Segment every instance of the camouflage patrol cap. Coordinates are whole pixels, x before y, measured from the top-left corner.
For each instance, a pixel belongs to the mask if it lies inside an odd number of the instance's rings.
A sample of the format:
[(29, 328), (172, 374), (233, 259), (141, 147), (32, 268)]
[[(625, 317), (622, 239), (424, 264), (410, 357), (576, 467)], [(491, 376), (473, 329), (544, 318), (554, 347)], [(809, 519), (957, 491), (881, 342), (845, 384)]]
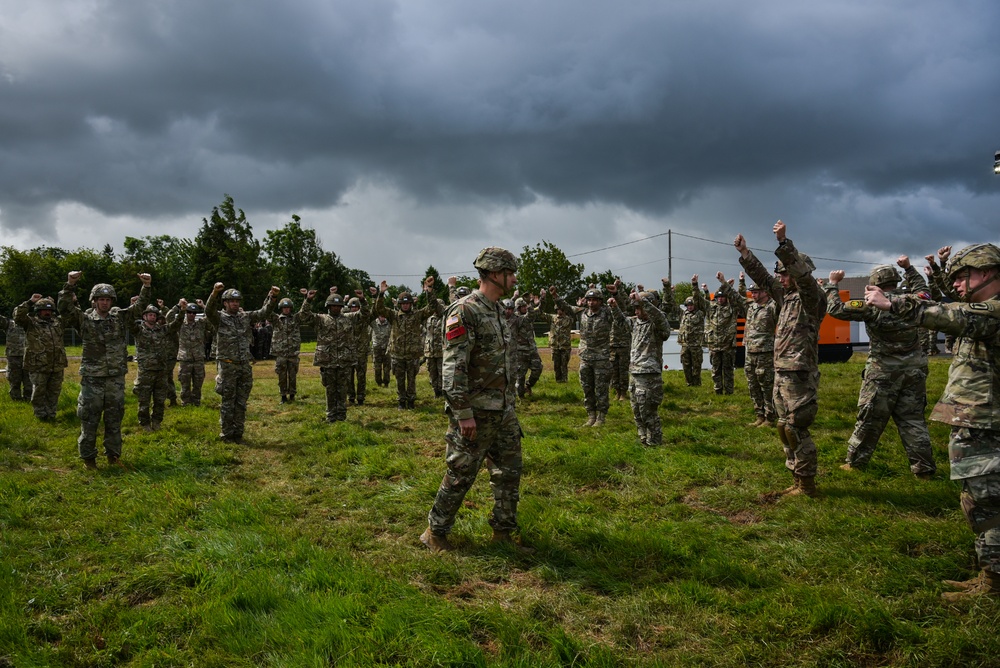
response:
[(461, 298), (467, 296), (471, 294), (471, 290), (465, 286), (459, 286), (456, 291), (456, 297)]
[(524, 298), (520, 297), (519, 297), (515, 300), (514, 304), (515, 308), (516, 308), (520, 309), (523, 305), (524, 306), (528, 305)]
[(357, 297), (353, 297), (348, 300), (347, 304), (348, 308), (360, 308), (361, 302)]
[(194, 313), (196, 314), (200, 312), (200, 307), (195, 303), (188, 303), (185, 309), (187, 313)]
[(869, 280), (869, 284), (876, 286), (892, 283), (895, 284), (899, 282), (900, 278), (895, 268), (891, 265), (886, 264), (875, 267), (870, 273)]
[(111, 284), (101, 283), (93, 286), (90, 296), (90, 301), (92, 302), (97, 299), (103, 297), (108, 297), (113, 300), (117, 299), (115, 288)]
[(225, 290), (222, 294), (221, 299), (223, 301), (228, 301), (233, 300), (238, 301), (242, 301), (242, 295), (240, 291), (234, 288), (230, 288)]
[(985, 269), (991, 267), (1000, 266), (1000, 248), (990, 243), (982, 243), (968, 246), (962, 249), (950, 258), (945, 270), (949, 280), (954, 280), (954, 275), (965, 268)]
[(410, 292), (404, 291), (398, 295), (397, 300), (397, 304), (401, 305), (408, 303), (412, 304), (414, 300)]
[(151, 313), (158, 315), (160, 314), (160, 310), (156, 305), (150, 304), (143, 310), (143, 315)]
[(604, 300), (604, 297), (600, 290), (592, 288), (587, 291), (585, 295), (585, 299), (593, 299)]
[(278, 309), (280, 310), (284, 308), (294, 308), (294, 305), (291, 299), (287, 298), (283, 298), (278, 305)]
[(55, 303), (51, 298), (47, 297), (38, 300), (34, 305), (34, 309), (37, 313), (43, 310), (55, 310)]
[(325, 302), (326, 307), (328, 308), (336, 306), (337, 307), (344, 307), (344, 300), (342, 295), (335, 293), (328, 296)]
[(488, 247), (481, 250), (474, 263), (475, 268), (490, 272), (496, 272), (507, 271), (516, 272), (518, 267), (517, 260), (511, 251), (498, 247)]

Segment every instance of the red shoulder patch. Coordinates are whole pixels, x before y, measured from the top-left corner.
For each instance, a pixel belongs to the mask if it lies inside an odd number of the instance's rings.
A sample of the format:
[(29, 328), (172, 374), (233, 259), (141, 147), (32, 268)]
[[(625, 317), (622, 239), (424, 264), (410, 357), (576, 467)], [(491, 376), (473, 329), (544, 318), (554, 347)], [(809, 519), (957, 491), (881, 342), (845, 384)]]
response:
[(466, 334), (466, 329), (463, 325), (459, 325), (448, 329), (446, 333), (446, 337), (449, 341), (464, 335)]

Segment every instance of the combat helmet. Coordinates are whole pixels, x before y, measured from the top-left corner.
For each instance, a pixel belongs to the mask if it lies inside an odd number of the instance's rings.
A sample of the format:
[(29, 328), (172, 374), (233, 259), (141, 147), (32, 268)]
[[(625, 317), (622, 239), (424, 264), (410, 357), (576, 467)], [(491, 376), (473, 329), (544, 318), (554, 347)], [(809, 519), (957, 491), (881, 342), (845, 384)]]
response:
[(685, 307), (686, 306), (693, 306), (695, 305), (695, 301), (693, 297), (687, 297), (684, 302)]
[(337, 293), (333, 293), (328, 296), (325, 302), (325, 306), (328, 308), (335, 306), (338, 307), (344, 307), (344, 301), (343, 296)]
[(242, 301), (243, 297), (241, 292), (235, 288), (231, 288), (224, 291), (221, 296), (221, 301), (229, 301), (231, 300)]
[(501, 303), (504, 309), (506, 310), (510, 310), (514, 309), (514, 304), (512, 300), (510, 299), (504, 299)]
[(954, 280), (954, 275), (965, 268), (985, 269), (991, 267), (1000, 266), (1000, 248), (990, 243), (982, 243), (968, 246), (960, 250), (951, 257), (946, 266), (945, 271), (949, 281)]
[(162, 312), (160, 310), (156, 305), (150, 304), (143, 310), (143, 315), (151, 313), (158, 315)]
[(461, 286), (456, 289), (456, 294), (457, 298), (465, 297), (471, 294), (471, 290), (466, 286)]
[(360, 308), (361, 302), (357, 297), (351, 297), (347, 302), (347, 307), (352, 309), (355, 308)]
[(279, 312), (285, 308), (294, 308), (294, 304), (293, 304), (292, 300), (286, 297), (286, 298), (281, 299), (277, 307)]
[(597, 299), (603, 301), (604, 297), (600, 290), (592, 288), (587, 291), (585, 295), (585, 299)]
[(900, 280), (898, 273), (892, 265), (885, 264), (877, 266), (870, 272), (869, 281), (869, 285), (878, 286), (888, 284), (898, 284)]
[(90, 295), (90, 301), (92, 302), (101, 297), (108, 297), (113, 301), (117, 301), (117, 295), (115, 289), (112, 285), (104, 283), (100, 283), (93, 286)]
[(519, 309), (523, 306), (524, 306), (528, 305), (524, 298), (520, 297), (519, 297), (515, 300), (514, 304), (515, 308)]
[(402, 291), (397, 297), (397, 304), (401, 306), (402, 305), (407, 303), (412, 304), (414, 300), (410, 292), (406, 291)]
[(505, 249), (498, 247), (488, 247), (481, 250), (474, 263), (474, 267), (481, 270), (489, 272), (498, 272), (507, 271), (516, 272), (518, 267), (518, 263), (513, 253)]
[(55, 310), (55, 304), (51, 297), (46, 297), (42, 298), (35, 302), (34, 307), (35, 312), (39, 312), (45, 310)]
[(196, 314), (200, 312), (200, 308), (197, 303), (188, 303), (185, 309), (187, 313), (192, 313)]

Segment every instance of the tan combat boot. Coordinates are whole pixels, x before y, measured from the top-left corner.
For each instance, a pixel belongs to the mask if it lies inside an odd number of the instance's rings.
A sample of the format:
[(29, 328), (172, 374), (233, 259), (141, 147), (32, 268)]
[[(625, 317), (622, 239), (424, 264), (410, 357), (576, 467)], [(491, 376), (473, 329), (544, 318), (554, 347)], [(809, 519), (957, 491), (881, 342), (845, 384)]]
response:
[(492, 544), (498, 544), (509, 545), (515, 548), (520, 554), (532, 554), (536, 551), (532, 548), (524, 545), (521, 542), (514, 539), (509, 532), (494, 529), (493, 535), (491, 541)]
[(96, 462), (96, 458), (90, 457), (92, 458), (87, 458), (83, 460), (86, 469), (91, 470), (97, 470), (98, 468)]
[(433, 535), (429, 526), (420, 537), (420, 541), (429, 549), (433, 552), (452, 551), (454, 548), (447, 539), (447, 537)]
[(815, 476), (796, 476), (797, 482), (797, 488), (791, 490), (785, 493), (789, 496), (805, 495), (814, 498), (818, 496), (818, 492), (815, 483)]
[(945, 581), (945, 583), (956, 588), (961, 591), (943, 593), (942, 597), (946, 602), (953, 603), (961, 601), (964, 597), (987, 595), (996, 596), (1000, 595), (1000, 573), (996, 573), (984, 569), (977, 578), (965, 582)]
[(759, 427), (763, 426), (767, 422), (764, 417), (757, 417), (754, 423), (749, 423), (747, 426), (752, 427)]
[(800, 485), (800, 480), (799, 475), (793, 474), (793, 483), (790, 487), (786, 488), (779, 493), (783, 495), (793, 494), (798, 492)]
[(588, 411), (588, 420), (582, 426), (586, 427), (590, 427), (594, 426), (597, 416), (596, 412), (592, 411)]
[(597, 412), (593, 423), (591, 426), (595, 427), (604, 426), (605, 422), (606, 413), (602, 412)]

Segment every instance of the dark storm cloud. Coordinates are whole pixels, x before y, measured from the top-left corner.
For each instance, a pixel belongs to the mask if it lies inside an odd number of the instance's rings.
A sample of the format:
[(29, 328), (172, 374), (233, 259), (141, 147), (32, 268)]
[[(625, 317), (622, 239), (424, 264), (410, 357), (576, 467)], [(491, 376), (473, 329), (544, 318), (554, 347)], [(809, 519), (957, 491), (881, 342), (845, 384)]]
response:
[[(783, 2), (387, 2), (136, 2), (64, 3), (35, 1), (7, 9), (0, 30), (0, 220), (5, 228), (46, 228), (45, 212), (59, 202), (77, 202), (109, 215), (158, 216), (204, 213), (228, 191), (243, 207), (274, 211), (329, 207), (361, 179), (389, 183), (420, 202), (520, 206), (542, 198), (561, 205), (616, 204), (653, 216), (668, 214), (711, 193), (759, 191), (763, 210), (781, 196), (784, 209), (818, 217), (835, 212), (870, 228), (870, 214), (858, 199), (900, 197), (895, 214), (880, 208), (881, 220), (933, 228), (950, 219), (971, 236), (985, 227), (974, 197), (996, 191), (986, 161), (997, 140), (995, 119), (1000, 99), (1000, 60), (992, 32), (1000, 22), (1000, 6), (993, 2), (807, 3), (800, 7)], [(906, 210), (906, 197), (930, 189), (951, 200), (941, 212)], [(732, 211), (745, 212), (756, 205), (731, 199)]]

